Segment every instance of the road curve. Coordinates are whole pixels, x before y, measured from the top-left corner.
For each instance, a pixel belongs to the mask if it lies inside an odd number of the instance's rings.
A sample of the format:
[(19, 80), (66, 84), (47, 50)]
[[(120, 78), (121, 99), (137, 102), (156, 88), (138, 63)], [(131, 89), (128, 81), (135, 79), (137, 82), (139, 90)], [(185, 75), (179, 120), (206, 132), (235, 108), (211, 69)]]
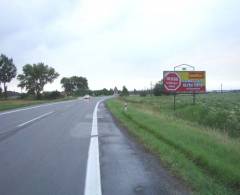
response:
[[(100, 184), (95, 184), (100, 186), (101, 193), (105, 195), (118, 194), (189, 194), (188, 190), (184, 187), (166, 171), (159, 164), (159, 163), (152, 155), (145, 152), (117, 126), (102, 102), (96, 109), (96, 104), (105, 98), (101, 98), (92, 98), (89, 100), (76, 100), (32, 107), (25, 109), (20, 109), (16, 111), (0, 112), (0, 194), (7, 195), (24, 195), (28, 194), (41, 195), (83, 195), (85, 191), (87, 170), (89, 166), (90, 144), (93, 138), (99, 138), (99, 162)], [(94, 136), (92, 132), (94, 122), (93, 117), (95, 107), (96, 111), (98, 134)]]

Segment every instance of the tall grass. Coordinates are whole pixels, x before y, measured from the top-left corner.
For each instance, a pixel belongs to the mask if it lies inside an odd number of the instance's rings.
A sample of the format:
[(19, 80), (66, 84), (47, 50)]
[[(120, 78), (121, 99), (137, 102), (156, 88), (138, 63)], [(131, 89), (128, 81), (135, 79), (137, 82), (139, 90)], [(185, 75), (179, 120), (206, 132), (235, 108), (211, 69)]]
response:
[(240, 137), (240, 93), (225, 93), (221, 94), (207, 94), (197, 95), (196, 98), (197, 103), (194, 105), (192, 105), (192, 97), (184, 95), (178, 95), (176, 99), (176, 110), (177, 111), (173, 112), (173, 96), (152, 97), (148, 97), (144, 98), (140, 97), (130, 97), (126, 100), (133, 103), (143, 103), (151, 106), (154, 110), (170, 114), (182, 119), (197, 123), (204, 126), (214, 128), (227, 134), (233, 137)]

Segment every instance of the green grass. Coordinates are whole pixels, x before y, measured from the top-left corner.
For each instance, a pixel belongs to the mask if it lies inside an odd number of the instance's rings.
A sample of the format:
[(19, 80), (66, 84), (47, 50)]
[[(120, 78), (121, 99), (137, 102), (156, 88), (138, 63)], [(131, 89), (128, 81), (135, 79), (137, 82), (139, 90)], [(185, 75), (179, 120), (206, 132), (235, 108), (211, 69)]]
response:
[(146, 104), (156, 111), (163, 112), (170, 115), (174, 115), (178, 118), (197, 123), (203, 126), (214, 128), (228, 134), (233, 137), (240, 137), (240, 93), (225, 93), (221, 94), (206, 94), (196, 96), (196, 105), (192, 105), (192, 96), (178, 95), (176, 99), (176, 112), (173, 112), (173, 96), (153, 97), (148, 97), (144, 98), (140, 97), (129, 97), (127, 101), (134, 103), (142, 103)]
[(13, 109), (29, 106), (34, 105), (46, 103), (48, 103), (61, 101), (70, 100), (74, 98), (60, 98), (62, 99), (50, 100), (26, 100), (22, 99), (24, 100), (19, 99), (9, 100), (11, 99), (7, 100), (0, 100), (0, 111), (8, 110)]
[[(174, 173), (182, 178), (185, 182), (191, 186), (194, 192), (202, 194), (240, 194), (240, 143), (238, 139), (234, 139), (216, 130), (204, 127), (196, 122), (189, 122), (191, 118), (180, 117), (171, 111), (170, 97), (130, 97), (124, 100), (122, 99), (110, 99), (107, 104), (112, 113), (120, 120), (122, 124), (126, 126), (132, 134), (150, 150), (156, 154), (167, 167)], [(124, 101), (128, 101), (129, 110), (126, 113), (123, 109)], [(182, 104), (178, 104), (179, 106), (177, 110), (185, 108), (180, 108)]]

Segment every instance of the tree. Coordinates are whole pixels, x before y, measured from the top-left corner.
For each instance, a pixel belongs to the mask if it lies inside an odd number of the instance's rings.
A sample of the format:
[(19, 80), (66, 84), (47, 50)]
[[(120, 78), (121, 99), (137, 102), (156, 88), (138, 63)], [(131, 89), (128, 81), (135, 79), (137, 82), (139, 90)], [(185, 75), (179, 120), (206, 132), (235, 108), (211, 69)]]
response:
[(41, 93), (43, 90), (44, 86), (48, 83), (52, 83), (59, 75), (55, 70), (54, 68), (47, 66), (49, 65), (44, 65), (44, 63), (40, 63), (36, 64), (32, 64), (34, 65), (28, 64), (26, 64), (23, 68), (23, 74), (19, 74), (18, 77), (17, 77), (20, 82), (19, 87), (24, 88), (28, 91), (28, 93), (35, 95), (38, 98), (40, 98)]
[(80, 77), (75, 76), (71, 77), (71, 80), (74, 86), (74, 90), (88, 90), (88, 82), (86, 78), (84, 77)]
[(111, 88), (110, 88), (108, 96), (109, 95), (113, 95), (114, 94), (114, 90)]
[(67, 95), (76, 94), (83, 95), (87, 93), (88, 93), (89, 89), (88, 86), (88, 82), (86, 78), (84, 77), (73, 76), (69, 78), (65, 77), (61, 79), (61, 82), (62, 86), (67, 94)]
[(163, 93), (163, 83), (164, 82), (160, 81), (159, 82), (155, 84), (153, 91), (153, 94), (156, 96), (161, 96)]
[(129, 96), (129, 92), (127, 88), (124, 86), (123, 85), (122, 91), (120, 95), (123, 96)]
[(137, 95), (137, 90), (134, 88), (133, 94), (136, 95)]
[(3, 88), (5, 96), (6, 99), (7, 95), (7, 88), (6, 83), (9, 83), (16, 75), (17, 70), (16, 67), (13, 62), (13, 59), (9, 58), (6, 56), (2, 54), (1, 53), (0, 60), (0, 84), (2, 81), (3, 85)]
[(60, 82), (61, 82), (62, 86), (63, 87), (65, 92), (67, 95), (71, 95), (74, 90), (74, 87), (72, 83), (71, 82), (70, 78), (63, 77)]

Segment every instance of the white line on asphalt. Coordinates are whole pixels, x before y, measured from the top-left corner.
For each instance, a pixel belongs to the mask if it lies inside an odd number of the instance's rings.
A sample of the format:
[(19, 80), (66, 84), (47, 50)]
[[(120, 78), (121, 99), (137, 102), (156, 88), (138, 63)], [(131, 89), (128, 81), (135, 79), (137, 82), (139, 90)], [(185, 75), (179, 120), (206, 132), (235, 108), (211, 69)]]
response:
[(91, 135), (90, 144), (88, 154), (87, 168), (85, 184), (85, 189), (84, 194), (87, 195), (102, 195), (101, 184), (100, 168), (99, 157), (99, 151), (98, 134), (97, 115), (98, 106), (101, 101), (98, 101), (96, 105), (93, 114), (92, 128)]
[(40, 119), (53, 113), (55, 111), (50, 111), (52, 112), (49, 112), (39, 116), (28, 121), (18, 125), (17, 127), (21, 127), (26, 125), (32, 122)]
[(0, 116), (3, 115), (9, 114), (21, 111), (29, 110), (41, 107), (49, 106), (57, 104), (70, 103), (68, 102), (78, 101), (76, 100), (68, 100), (70, 101), (65, 101), (52, 103), (44, 104), (37, 106), (29, 107), (15, 110), (9, 111), (4, 112), (0, 113)]

